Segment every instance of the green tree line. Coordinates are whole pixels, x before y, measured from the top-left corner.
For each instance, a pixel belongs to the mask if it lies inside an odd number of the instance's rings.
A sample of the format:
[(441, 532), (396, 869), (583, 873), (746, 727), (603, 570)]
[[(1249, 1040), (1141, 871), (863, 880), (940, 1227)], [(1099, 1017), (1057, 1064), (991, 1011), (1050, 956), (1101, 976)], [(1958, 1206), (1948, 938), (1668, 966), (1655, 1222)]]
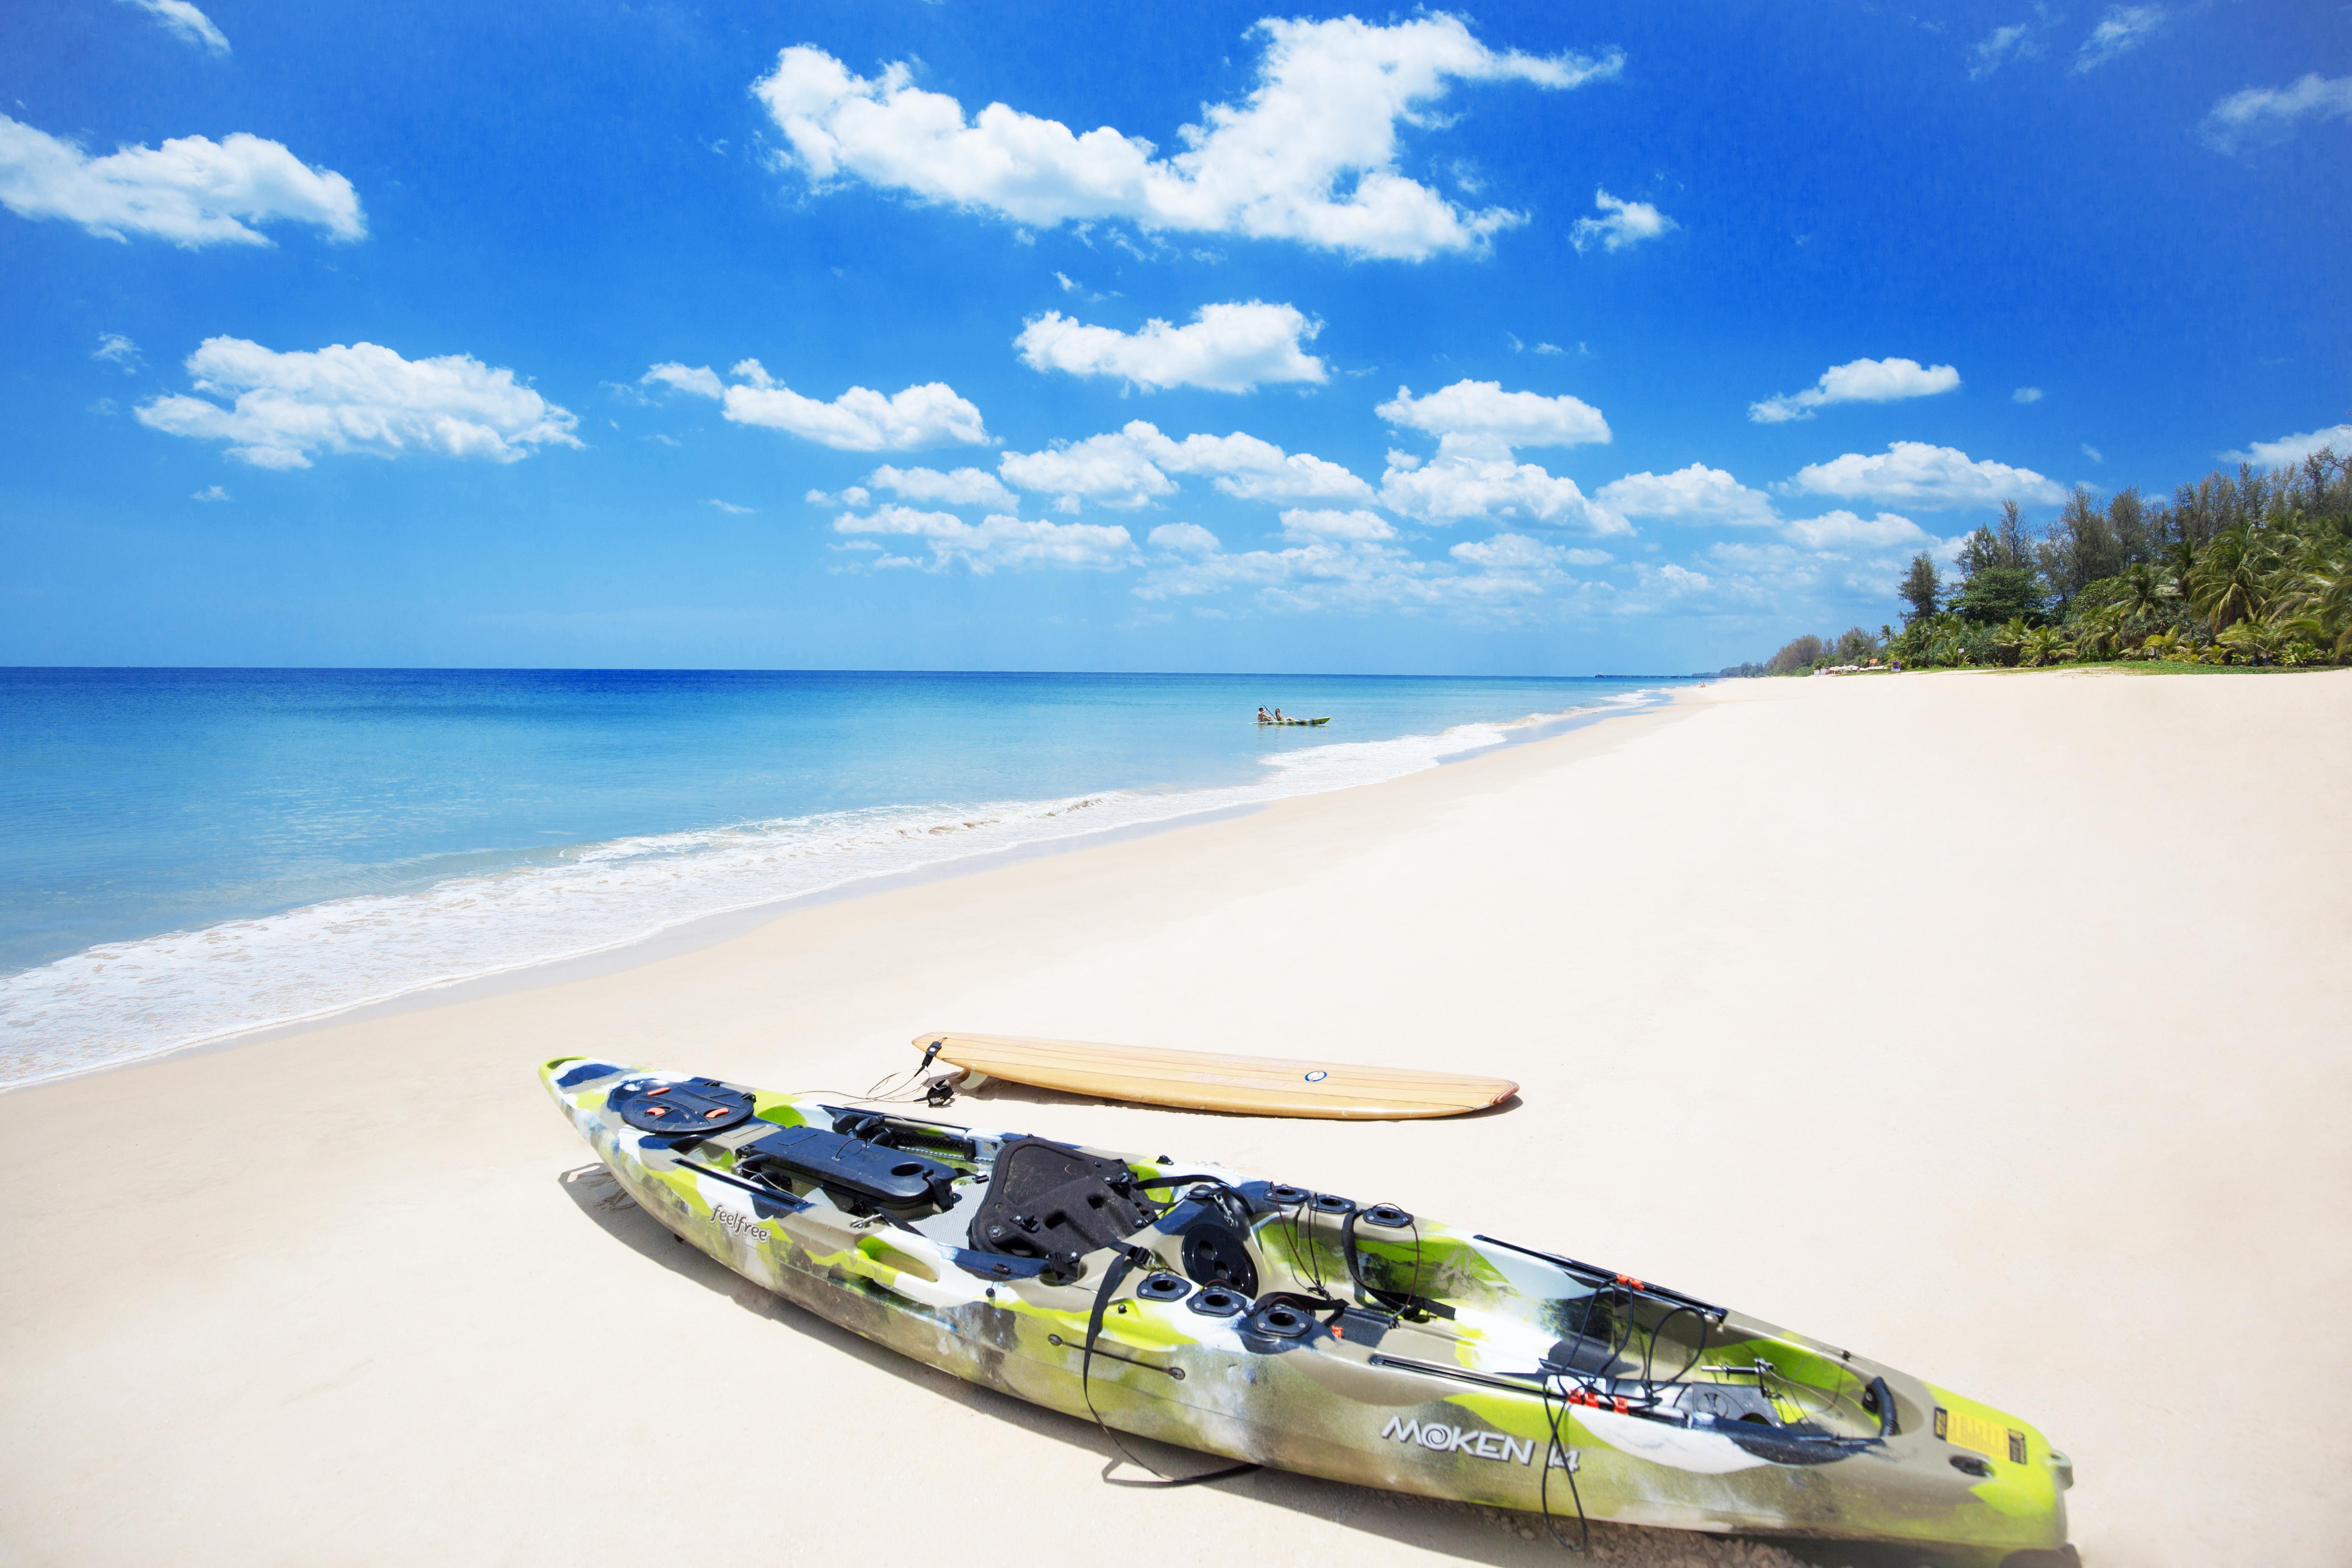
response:
[(1916, 668), (2036, 666), (2119, 660), (2284, 667), (2352, 663), (2352, 461), (2326, 447), (2297, 465), (2263, 472), (2249, 465), (2177, 488), (2169, 502), (2147, 500), (2136, 488), (2121, 490), (2102, 505), (2078, 485), (2053, 522), (2037, 535), (2028, 530), (2014, 501), (2004, 503), (2001, 519), (1968, 536), (1949, 581), (1928, 552), (1915, 556), (1896, 589), (1906, 606), (1901, 631), (1886, 626), (1874, 637), (1857, 626), (1833, 639), (1800, 636), (1764, 663), (1730, 667), (1724, 675), (1783, 674), (1874, 662)]

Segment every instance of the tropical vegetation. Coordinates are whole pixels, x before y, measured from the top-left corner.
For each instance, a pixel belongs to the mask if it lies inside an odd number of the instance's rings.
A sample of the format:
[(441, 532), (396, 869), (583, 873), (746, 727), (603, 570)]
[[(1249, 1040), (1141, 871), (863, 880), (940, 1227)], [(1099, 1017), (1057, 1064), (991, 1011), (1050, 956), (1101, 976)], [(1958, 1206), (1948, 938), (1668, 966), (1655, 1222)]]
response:
[(2103, 505), (2078, 485), (2055, 521), (2035, 536), (2011, 500), (1999, 520), (1967, 537), (1948, 581), (1929, 552), (1916, 555), (1895, 589), (1907, 606), (1901, 627), (1794, 638), (1765, 663), (1732, 667), (1724, 675), (1802, 674), (1836, 668), (2028, 667), (2116, 661), (2283, 668), (2352, 664), (2352, 461), (2326, 447), (2297, 465), (2263, 473), (2249, 465), (2177, 489), (2169, 502), (2146, 500), (2135, 488), (2117, 492)]

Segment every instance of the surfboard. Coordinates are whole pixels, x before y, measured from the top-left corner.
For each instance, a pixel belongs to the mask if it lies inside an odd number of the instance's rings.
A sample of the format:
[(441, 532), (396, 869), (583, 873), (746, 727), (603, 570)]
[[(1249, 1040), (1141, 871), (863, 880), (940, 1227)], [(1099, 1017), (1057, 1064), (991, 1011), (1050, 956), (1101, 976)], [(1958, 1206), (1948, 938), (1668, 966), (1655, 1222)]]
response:
[(1517, 1084), (1497, 1078), (1402, 1068), (1372, 1067), (1324, 1058), (1278, 1058), (1016, 1037), (938, 1031), (919, 1036), (911, 1042), (919, 1051), (939, 1045), (938, 1059), (973, 1072), (1039, 1088), (1146, 1104), (1236, 1113), (1310, 1118), (1381, 1120), (1449, 1116), (1490, 1107), (1515, 1094)]

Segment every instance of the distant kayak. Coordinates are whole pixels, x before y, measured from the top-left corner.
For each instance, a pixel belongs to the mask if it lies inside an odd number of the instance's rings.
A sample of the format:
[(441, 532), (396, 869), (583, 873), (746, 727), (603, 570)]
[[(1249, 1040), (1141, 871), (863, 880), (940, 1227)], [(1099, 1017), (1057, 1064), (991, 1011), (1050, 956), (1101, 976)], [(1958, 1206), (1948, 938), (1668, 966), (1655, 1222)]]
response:
[(1256, 721), (1261, 726), (1283, 725), (1287, 726), (1318, 726), (1329, 723), (1329, 715), (1309, 719), (1261, 719)]

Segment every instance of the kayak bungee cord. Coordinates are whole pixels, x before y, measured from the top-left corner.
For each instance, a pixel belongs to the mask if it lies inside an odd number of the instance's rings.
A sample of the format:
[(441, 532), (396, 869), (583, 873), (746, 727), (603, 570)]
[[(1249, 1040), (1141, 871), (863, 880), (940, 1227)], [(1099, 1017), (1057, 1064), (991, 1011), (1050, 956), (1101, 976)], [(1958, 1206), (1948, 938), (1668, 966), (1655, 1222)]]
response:
[[(1135, 1456), (1102, 1417), (1091, 1396), (1090, 1369), (1111, 1296), (1135, 1266), (1151, 1261), (1152, 1254), (1139, 1247), (1122, 1246), (1108, 1264), (1092, 1305), (1083, 1347), (1081, 1373), (1082, 1394), (1090, 1416), (1122, 1458), (1134, 1467), (1149, 1471), (1158, 1481), (1150, 1483), (1128, 1482), (1117, 1484), (1175, 1487), (1195, 1484), (1258, 1469), (1256, 1463), (1247, 1461), (1220, 1469), (1182, 1477), (1170, 1477)], [(1109, 1481), (1107, 1466), (1105, 1480)]]
[[(1553, 1388), (1555, 1374), (1548, 1372), (1541, 1383), (1542, 1397), (1550, 1433), (1539, 1488), (1539, 1502), (1547, 1531), (1558, 1545), (1573, 1553), (1582, 1554), (1590, 1545), (1590, 1522), (1583, 1507), (1576, 1477), (1579, 1457), (1562, 1447), (1559, 1428), (1567, 1405), (1566, 1390)], [(1580, 1528), (1579, 1542), (1572, 1546), (1561, 1536), (1549, 1501), (1549, 1474), (1556, 1464), (1567, 1474)]]

